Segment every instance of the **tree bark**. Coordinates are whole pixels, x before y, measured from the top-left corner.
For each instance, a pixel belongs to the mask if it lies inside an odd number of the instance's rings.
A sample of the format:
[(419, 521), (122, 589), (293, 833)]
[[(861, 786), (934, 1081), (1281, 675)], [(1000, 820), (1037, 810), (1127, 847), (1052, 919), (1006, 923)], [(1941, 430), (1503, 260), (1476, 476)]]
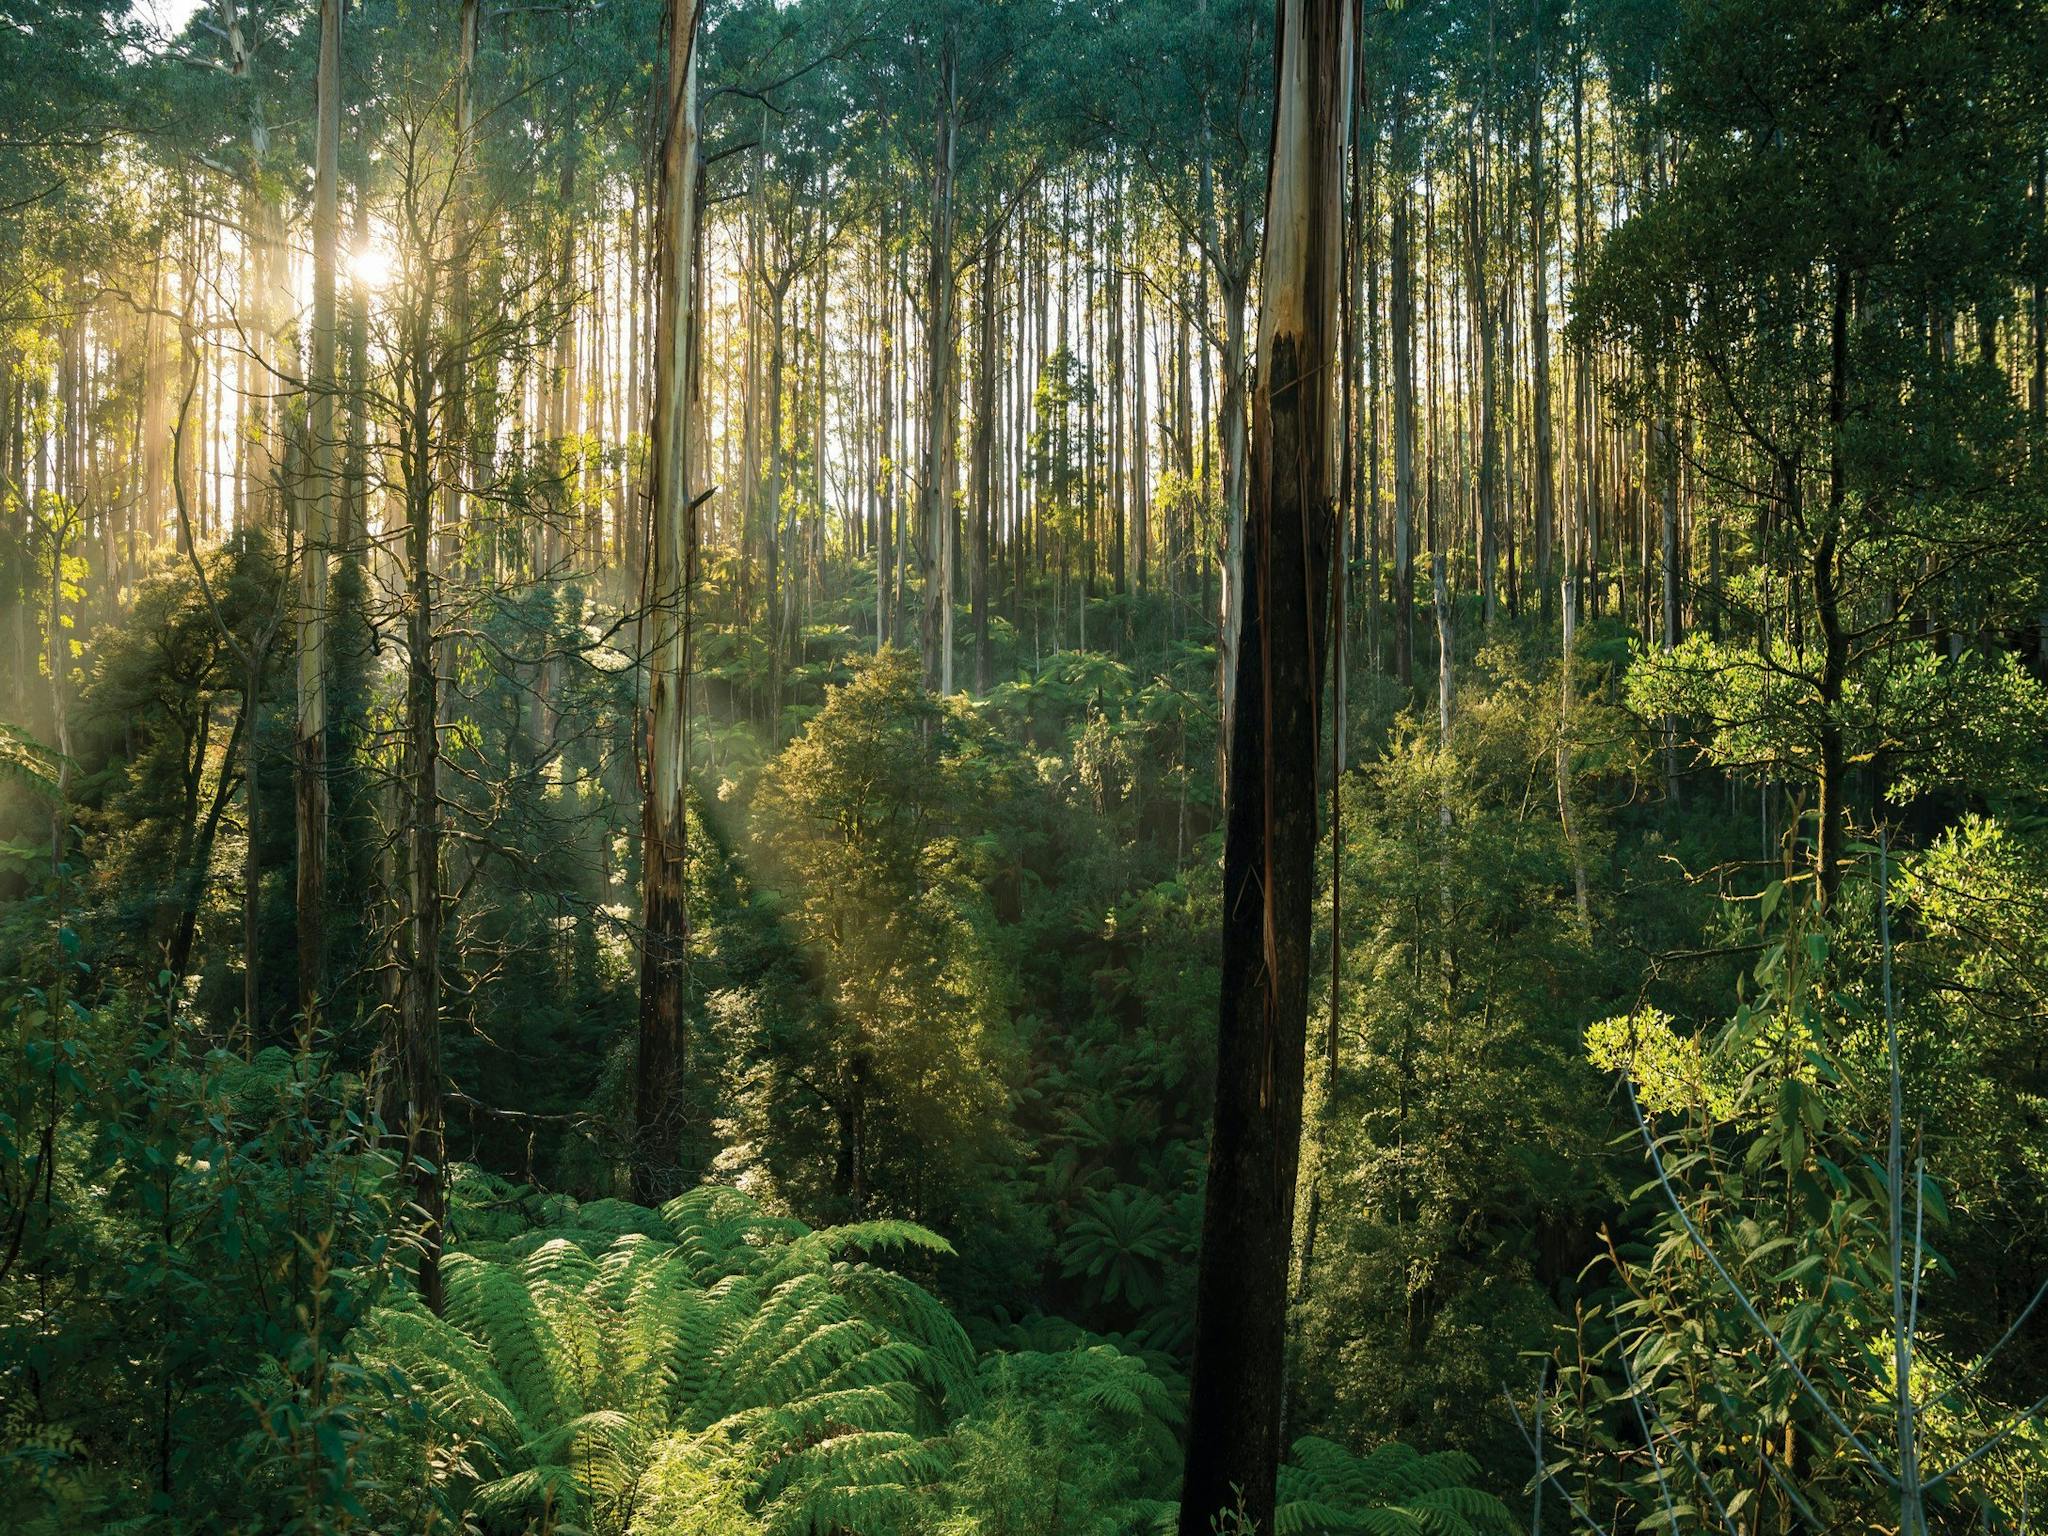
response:
[[(1489, 266), (1486, 196), (1487, 177), (1477, 148), (1468, 157), (1468, 237), (1466, 248), (1479, 369), (1478, 562), (1483, 625), (1490, 631), (1497, 617), (1498, 598), (1499, 490), (1500, 469), (1497, 376), (1497, 315)], [(1485, 126), (1475, 119), (1473, 136), (1484, 139)]]
[(406, 665), (402, 755), (396, 789), (398, 828), (394, 887), (400, 900), (394, 971), (396, 1037), (391, 1043), (392, 1074), (384, 1101), (384, 1125), (405, 1142), (404, 1185), (420, 1225), (417, 1282), (427, 1307), (440, 1311), (445, 1181), (440, 1027), (441, 939), (444, 914), (440, 857), (439, 724), (433, 521), (438, 496), (436, 422), (443, 404), (443, 358), (437, 354), (438, 265), (432, 252), (421, 252), (422, 283), (407, 297), (398, 362), (401, 402), (396, 459), (405, 499)]
[(692, 280), (696, 244), (698, 135), (695, 46), (699, 0), (671, 0), (667, 125), (662, 144), (657, 260), (657, 298), (654, 411), (650, 434), (653, 509), (647, 587), (651, 603), (646, 795), (643, 813), (643, 937), (632, 1179), (634, 1199), (652, 1205), (676, 1192), (680, 1144), (679, 1097), (689, 925), (686, 877), (687, 698), (695, 532), (689, 456), (689, 394), (695, 326)]
[(996, 399), (995, 383), (999, 367), (996, 345), (996, 299), (1000, 244), (991, 240), (983, 257), (978, 307), (975, 421), (972, 454), (970, 550), (970, 594), (975, 652), (975, 689), (984, 695), (992, 685), (992, 661), (988, 605), (991, 511), (994, 497), (993, 464)]
[[(1541, 617), (1546, 626), (1551, 618), (1554, 566), (1555, 480), (1550, 389), (1547, 192), (1545, 173), (1545, 124), (1540, 32), (1536, 34), (1530, 114), (1530, 227), (1533, 270), (1533, 290), (1529, 320), (1532, 355), (1533, 452), (1535, 473), (1534, 496), (1534, 578), (1539, 591)], [(1540, 24), (1540, 4), (1531, 11)]]
[(320, 0), (313, 233), (314, 275), (308, 435), (313, 486), (296, 500), (304, 513), (297, 643), (296, 790), (297, 847), (296, 896), (299, 1010), (311, 1020), (324, 979), (328, 798), (326, 759), (326, 693), (329, 563), (336, 504), (336, 273), (338, 242), (339, 41), (342, 0)]
[(1414, 379), (1414, 342), (1415, 308), (1412, 265), (1411, 196), (1406, 176), (1403, 102), (1397, 94), (1394, 114), (1391, 305), (1392, 309), (1394, 480), (1393, 572), (1395, 595), (1394, 654), (1396, 676), (1404, 688), (1413, 688), (1415, 440)]
[(1243, 590), (1244, 616), (1226, 818), (1222, 978), (1215, 1122), (1209, 1154), (1180, 1536), (1207, 1536), (1218, 1513), (1240, 1506), (1257, 1531), (1271, 1531), (1280, 1454), (1287, 1286), (1299, 1151), (1313, 898), (1318, 711), (1326, 659), (1334, 477), (1333, 441), (1343, 156), (1348, 130), (1352, 7), (1341, 0), (1280, 0), (1276, 40), (1276, 94), (1269, 170)]
[(876, 424), (877, 448), (876, 608), (877, 612), (876, 652), (890, 644), (895, 632), (892, 609), (891, 574), (895, 558), (894, 525), (895, 515), (896, 447), (892, 429), (895, 408), (892, 393), (895, 380), (895, 300), (886, 276), (889, 246), (889, 227), (886, 209), (882, 216), (877, 264), (883, 291), (879, 312), (880, 340), (878, 366), (880, 401)]
[(944, 46), (936, 114), (930, 240), (926, 281), (926, 440), (924, 446), (923, 526), (920, 555), (925, 595), (922, 635), (926, 687), (937, 689), (950, 683), (950, 655), (942, 655), (950, 638), (944, 614), (951, 602), (948, 488), (950, 475), (952, 354), (954, 349), (952, 248), (954, 235), (955, 107), (957, 68), (950, 37)]

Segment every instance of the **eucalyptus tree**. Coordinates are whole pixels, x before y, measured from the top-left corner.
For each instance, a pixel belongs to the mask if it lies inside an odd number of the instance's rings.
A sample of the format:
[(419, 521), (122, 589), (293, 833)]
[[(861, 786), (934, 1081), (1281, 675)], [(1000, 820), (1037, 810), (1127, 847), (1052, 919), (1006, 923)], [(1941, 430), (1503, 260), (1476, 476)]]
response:
[(313, 224), (313, 292), (307, 433), (312, 485), (298, 500), (303, 509), (297, 646), (296, 787), (297, 848), (296, 887), (299, 1010), (311, 1016), (324, 980), (328, 809), (327, 768), (327, 648), (330, 556), (337, 500), (337, 287), (339, 184), (341, 0), (320, 0), (319, 17)]
[(1336, 484), (1335, 439), (1343, 175), (1353, 88), (1353, 7), (1340, 0), (1280, 0), (1276, 31), (1275, 104), (1262, 251), (1257, 372), (1252, 399), (1242, 647), (1239, 651), (1224, 851), (1222, 974), (1214, 1122), (1206, 1183), (1180, 1533), (1203, 1536), (1233, 1510), (1253, 1529), (1271, 1529), (1281, 1452), (1287, 1297), (1301, 1128), (1317, 817), (1312, 794), (1319, 754)]
[(649, 652), (645, 799), (642, 830), (643, 901), (639, 1039), (636, 1072), (633, 1182), (635, 1197), (652, 1205), (667, 1193), (677, 1155), (676, 1108), (689, 923), (685, 878), (687, 847), (688, 689), (692, 588), (695, 576), (695, 510), (691, 449), (692, 369), (697, 328), (695, 296), (700, 151), (697, 93), (699, 7), (695, 0), (671, 0), (667, 16), (668, 50), (656, 209), (657, 284), (647, 587), (653, 636)]
[[(506, 589), (550, 573), (531, 559), (523, 576), (502, 550), (530, 550), (529, 524), (555, 516), (521, 434), (499, 432), (493, 452), (474, 451), (498, 379), (527, 370), (562, 309), (538, 266), (508, 259), (501, 233), (532, 218), (537, 156), (546, 136), (510, 119), (509, 104), (534, 100), (548, 63), (475, 31), (459, 7), (430, 28), (380, 28), (382, 90), (375, 114), (374, 178), (361, 194), (386, 245), (392, 280), (367, 308), (363, 374), (351, 384), (366, 416), (367, 603), (372, 624), (398, 641), (384, 706), (393, 722), (375, 754), (385, 787), (381, 1022), (384, 1124), (407, 1143), (406, 1188), (418, 1218), (420, 1290), (436, 1306), (444, 1202), (445, 1016), (449, 1001), (450, 923), (481, 866), (504, 853), (495, 828), (512, 778), (546, 779), (566, 748), (549, 729), (526, 765), (486, 757), (474, 712), (483, 681), (498, 675), (529, 679), (566, 650), (554, 629), (528, 623), (519, 643), (505, 644), (488, 622), (516, 593)], [(493, 122), (494, 132), (462, 131), (474, 91), (474, 124)], [(482, 562), (465, 553), (496, 546), (502, 559)]]

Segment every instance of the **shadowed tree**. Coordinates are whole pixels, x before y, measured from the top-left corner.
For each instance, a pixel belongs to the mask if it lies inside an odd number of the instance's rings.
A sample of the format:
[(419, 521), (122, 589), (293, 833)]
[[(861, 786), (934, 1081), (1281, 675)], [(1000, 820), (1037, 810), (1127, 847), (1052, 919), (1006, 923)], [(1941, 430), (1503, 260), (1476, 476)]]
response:
[(1244, 556), (1243, 643), (1237, 654), (1224, 861), (1222, 978), (1215, 1110), (1204, 1213), (1186, 1463), (1179, 1528), (1182, 1536), (1207, 1536), (1218, 1513), (1239, 1506), (1257, 1530), (1272, 1530), (1281, 1437), (1287, 1285), (1300, 1137), (1314, 875), (1316, 781), (1335, 481), (1334, 428), (1343, 160), (1351, 101), (1351, 7), (1338, 0), (1281, 0), (1279, 16)]

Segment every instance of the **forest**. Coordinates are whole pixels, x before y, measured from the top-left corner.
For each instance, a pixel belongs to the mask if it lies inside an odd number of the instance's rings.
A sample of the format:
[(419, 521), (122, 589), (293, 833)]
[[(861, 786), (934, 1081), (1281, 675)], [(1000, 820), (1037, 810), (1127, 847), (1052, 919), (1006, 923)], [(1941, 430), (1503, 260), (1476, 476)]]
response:
[(1925, 1536), (2048, 1529), (2048, 0), (0, 0), (0, 1533), (369, 1536)]

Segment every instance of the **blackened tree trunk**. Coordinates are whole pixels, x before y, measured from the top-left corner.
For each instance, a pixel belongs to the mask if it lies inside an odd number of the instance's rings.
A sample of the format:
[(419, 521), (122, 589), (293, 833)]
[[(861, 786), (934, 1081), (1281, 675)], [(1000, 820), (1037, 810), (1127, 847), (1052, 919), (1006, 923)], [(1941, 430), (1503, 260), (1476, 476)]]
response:
[(1300, 1135), (1314, 877), (1315, 799), (1334, 495), (1333, 442), (1343, 158), (1351, 93), (1349, 6), (1341, 0), (1280, 0), (1276, 43), (1276, 84), (1249, 463), (1243, 598), (1226, 824), (1222, 976), (1215, 1120), (1209, 1157), (1180, 1536), (1207, 1536), (1219, 1511), (1240, 1507), (1258, 1531), (1271, 1532), (1281, 1440), (1284, 1331)]

